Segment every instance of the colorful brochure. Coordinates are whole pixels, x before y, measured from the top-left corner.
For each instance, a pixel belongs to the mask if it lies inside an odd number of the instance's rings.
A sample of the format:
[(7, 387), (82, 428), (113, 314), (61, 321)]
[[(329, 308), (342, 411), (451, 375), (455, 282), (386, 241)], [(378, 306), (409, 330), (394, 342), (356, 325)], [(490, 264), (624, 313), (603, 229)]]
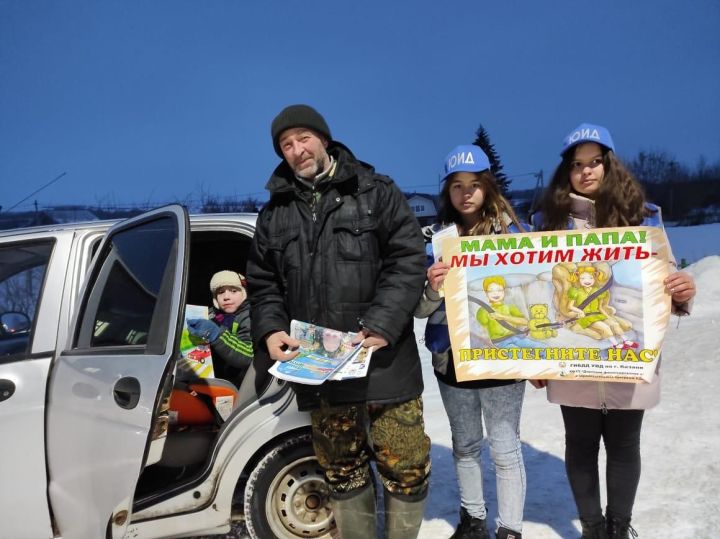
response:
[(269, 369), (271, 375), (293, 382), (314, 385), (322, 384), (325, 380), (341, 380), (366, 376), (372, 351), (362, 347), (362, 343), (353, 345), (352, 341), (357, 334), (344, 332), (294, 320), (291, 323), (290, 337), (300, 341), (299, 355), (292, 359), (284, 362), (278, 361)]
[(186, 307), (184, 323), (183, 329), (181, 335), (180, 350), (182, 358), (178, 363), (178, 368), (187, 371), (191, 371), (201, 378), (210, 378), (214, 377), (214, 371), (210, 345), (206, 342), (191, 335), (188, 330), (187, 323), (188, 319), (195, 319), (200, 318), (205, 319), (209, 319), (209, 312), (208, 307), (188, 304)]

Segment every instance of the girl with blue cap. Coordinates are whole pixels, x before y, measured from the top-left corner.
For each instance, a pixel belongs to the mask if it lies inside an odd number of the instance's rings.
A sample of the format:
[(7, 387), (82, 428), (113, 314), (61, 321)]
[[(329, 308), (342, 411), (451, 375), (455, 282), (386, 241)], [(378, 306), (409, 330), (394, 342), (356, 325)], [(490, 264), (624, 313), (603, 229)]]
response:
[[(547, 387), (548, 401), (561, 405), (566, 437), (566, 469), (581, 521), (583, 539), (630, 538), (629, 533), (635, 533), (630, 524), (632, 510), (640, 476), (640, 433), (645, 409), (655, 406), (659, 400), (659, 371), (648, 384), (585, 381), (531, 380), (535, 387)], [(600, 125), (581, 124), (564, 139), (560, 162), (541, 201), (541, 210), (532, 220), (540, 230), (552, 230), (632, 226), (662, 226), (660, 208), (647, 202), (641, 185), (616, 156), (614, 144), (609, 131)], [(664, 284), (672, 299), (672, 309), (675, 314), (688, 314), (690, 303), (696, 292), (693, 279), (688, 273), (676, 270), (674, 260), (670, 275)], [(601, 508), (598, 468), (599, 443), (602, 438), (606, 449), (607, 509), (604, 517)]]
[[(444, 301), (439, 291), (450, 267), (447, 263), (439, 261), (428, 267), (426, 287), (414, 316), (429, 319), (426, 327), (425, 344), (432, 353), (433, 366), (452, 432), (453, 454), (461, 496), (460, 522), (451, 539), (489, 539), (486, 523), (486, 509), (482, 485), (481, 453), (483, 442), (483, 419), (496, 471), (498, 506), (498, 525), (496, 537), (502, 539), (520, 539), (526, 486), (524, 466), (519, 435), (519, 424), (525, 386), (524, 381), (506, 380), (482, 380), (458, 382), (455, 373), (449, 337)], [(460, 235), (467, 236), (520, 232), (522, 228), (508, 201), (502, 196), (497, 182), (491, 171), (488, 156), (476, 145), (465, 145), (454, 148), (445, 160), (444, 181), (440, 196), (440, 223), (426, 230), (426, 237), (446, 226), (456, 224)], [(492, 315), (521, 323), (517, 312), (501, 314), (498, 310)]]

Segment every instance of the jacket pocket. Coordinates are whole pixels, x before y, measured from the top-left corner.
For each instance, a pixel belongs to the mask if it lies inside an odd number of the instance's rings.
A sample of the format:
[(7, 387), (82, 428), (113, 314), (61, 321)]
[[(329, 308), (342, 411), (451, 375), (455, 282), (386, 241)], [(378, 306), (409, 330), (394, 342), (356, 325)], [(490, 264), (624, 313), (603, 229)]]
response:
[(340, 260), (376, 262), (379, 256), (379, 250), (377, 233), (377, 223), (373, 217), (368, 216), (357, 219), (337, 222), (333, 229), (337, 252), (337, 258)]
[(279, 270), (280, 274), (286, 277), (291, 271), (299, 269), (301, 262), (301, 255), (299, 234), (299, 230), (291, 230), (287, 229), (271, 236), (268, 241), (268, 255), (274, 260), (276, 268)]

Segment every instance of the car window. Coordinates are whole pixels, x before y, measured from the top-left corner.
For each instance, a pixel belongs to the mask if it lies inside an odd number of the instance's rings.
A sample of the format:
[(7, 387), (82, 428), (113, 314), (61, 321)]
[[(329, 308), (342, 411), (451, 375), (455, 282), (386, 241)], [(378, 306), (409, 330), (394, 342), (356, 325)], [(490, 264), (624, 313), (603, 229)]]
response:
[(170, 313), (157, 313), (159, 295), (169, 292), (164, 283), (173, 281), (170, 277), (174, 269), (174, 253), (177, 248), (177, 228), (174, 219), (165, 217), (117, 232), (105, 245), (100, 256), (101, 266), (95, 270), (97, 277), (90, 292), (74, 348), (123, 347), (134, 346), (140, 354), (148, 348), (153, 348), (152, 353), (163, 353), (155, 345), (164, 346)]
[(43, 242), (29, 242), (0, 246), (0, 362), (12, 361), (24, 358), (30, 353), (33, 329), (46, 271), (53, 250), (54, 240)]

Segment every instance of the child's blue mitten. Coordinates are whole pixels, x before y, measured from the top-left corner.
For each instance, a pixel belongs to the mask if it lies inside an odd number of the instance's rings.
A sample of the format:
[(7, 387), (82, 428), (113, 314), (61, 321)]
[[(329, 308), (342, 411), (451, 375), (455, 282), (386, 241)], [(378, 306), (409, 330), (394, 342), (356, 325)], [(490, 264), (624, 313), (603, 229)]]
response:
[(221, 328), (212, 321), (204, 319), (189, 319), (187, 322), (189, 334), (203, 339), (210, 343), (214, 342), (219, 336), (221, 332)]

